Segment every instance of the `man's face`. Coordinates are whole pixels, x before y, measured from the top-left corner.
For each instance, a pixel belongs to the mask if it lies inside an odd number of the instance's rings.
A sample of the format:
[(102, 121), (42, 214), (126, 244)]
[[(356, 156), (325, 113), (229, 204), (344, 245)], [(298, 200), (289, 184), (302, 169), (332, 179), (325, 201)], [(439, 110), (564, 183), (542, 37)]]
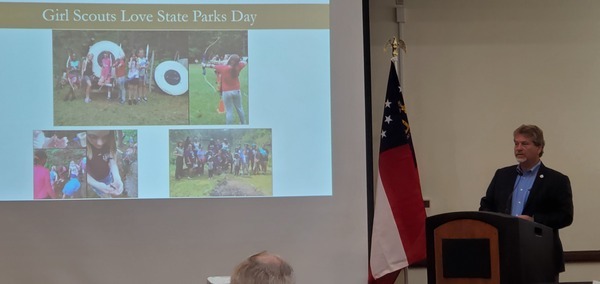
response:
[(539, 160), (539, 156), (542, 150), (542, 148), (534, 144), (531, 138), (528, 137), (521, 134), (516, 134), (514, 137), (514, 152), (517, 162), (522, 163), (526, 162), (535, 163)]

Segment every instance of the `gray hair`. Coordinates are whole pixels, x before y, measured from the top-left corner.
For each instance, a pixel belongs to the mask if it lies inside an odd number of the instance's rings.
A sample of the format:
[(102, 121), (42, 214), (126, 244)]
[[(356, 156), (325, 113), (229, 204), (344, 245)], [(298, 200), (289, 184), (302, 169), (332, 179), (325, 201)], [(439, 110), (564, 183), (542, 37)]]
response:
[(238, 265), (235, 269), (231, 277), (231, 284), (295, 284), (294, 273), (292, 267), (279, 256), (264, 251), (251, 256)]

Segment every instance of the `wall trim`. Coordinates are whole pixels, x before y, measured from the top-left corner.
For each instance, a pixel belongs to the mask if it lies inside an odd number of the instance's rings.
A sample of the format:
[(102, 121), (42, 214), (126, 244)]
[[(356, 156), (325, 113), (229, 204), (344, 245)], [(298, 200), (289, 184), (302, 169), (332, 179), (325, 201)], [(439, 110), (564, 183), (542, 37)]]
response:
[(600, 262), (600, 250), (586, 250), (584, 251), (568, 251), (564, 252), (564, 256), (566, 264), (567, 263), (583, 263)]
[[(583, 251), (565, 251), (564, 254), (565, 261), (567, 264), (572, 263), (600, 263), (600, 250), (587, 250)], [(426, 260), (419, 262), (415, 263), (409, 266), (409, 268), (427, 268), (427, 261)]]

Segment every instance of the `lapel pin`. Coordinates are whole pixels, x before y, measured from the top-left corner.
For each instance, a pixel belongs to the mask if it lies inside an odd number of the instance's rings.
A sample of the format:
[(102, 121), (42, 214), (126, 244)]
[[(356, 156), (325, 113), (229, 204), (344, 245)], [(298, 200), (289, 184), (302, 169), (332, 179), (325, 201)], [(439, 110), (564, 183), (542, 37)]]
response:
[(544, 175), (542, 174), (539, 175), (540, 178), (544, 178)]

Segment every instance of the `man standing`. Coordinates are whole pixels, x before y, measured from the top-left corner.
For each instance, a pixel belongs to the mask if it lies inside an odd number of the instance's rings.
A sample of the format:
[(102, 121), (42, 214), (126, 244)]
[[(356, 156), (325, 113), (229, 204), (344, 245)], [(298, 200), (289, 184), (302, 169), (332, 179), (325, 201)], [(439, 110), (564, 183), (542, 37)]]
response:
[(486, 194), (481, 200), (479, 210), (504, 213), (551, 227), (555, 235), (554, 251), (555, 255), (555, 271), (558, 281), (558, 273), (565, 271), (562, 245), (558, 233), (559, 229), (569, 226), (573, 220), (573, 211), (572, 192), (569, 179), (566, 175), (545, 166), (540, 159), (544, 152), (545, 143), (542, 130), (534, 125), (522, 125), (513, 132), (514, 140), (514, 154), (518, 164), (497, 170), (487, 190)]

